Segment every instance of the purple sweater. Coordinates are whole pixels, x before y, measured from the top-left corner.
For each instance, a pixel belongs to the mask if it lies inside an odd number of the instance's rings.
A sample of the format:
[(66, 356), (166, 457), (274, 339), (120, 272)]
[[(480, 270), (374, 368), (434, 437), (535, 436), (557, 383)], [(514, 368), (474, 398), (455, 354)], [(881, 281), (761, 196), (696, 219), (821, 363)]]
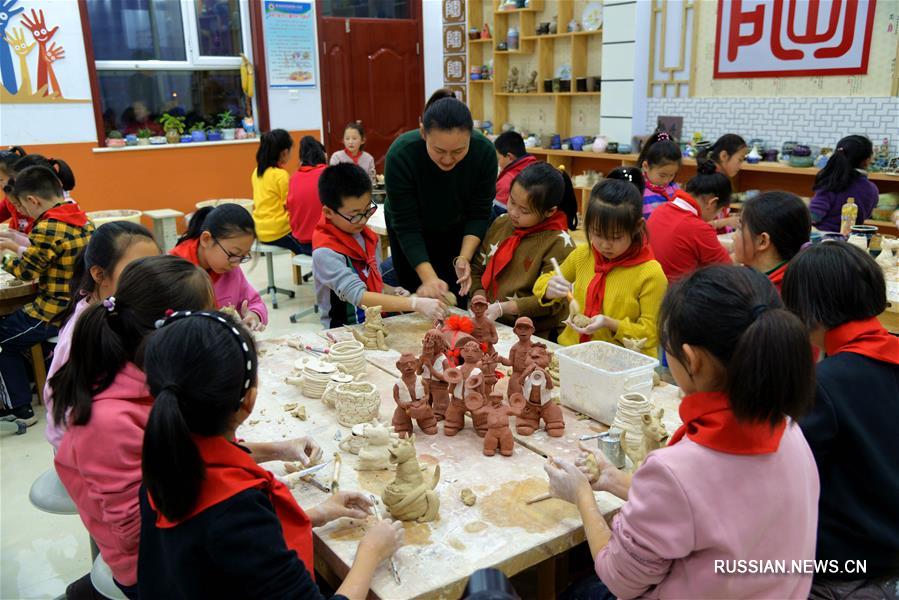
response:
[(848, 198), (853, 197), (858, 207), (858, 216), (855, 224), (863, 224), (865, 220), (869, 219), (878, 202), (879, 191), (875, 185), (869, 181), (866, 175), (859, 174), (859, 176), (854, 178), (846, 189), (836, 192), (831, 192), (820, 190), (816, 191), (809, 205), (813, 223), (820, 231), (835, 232), (840, 232), (840, 221), (842, 208)]

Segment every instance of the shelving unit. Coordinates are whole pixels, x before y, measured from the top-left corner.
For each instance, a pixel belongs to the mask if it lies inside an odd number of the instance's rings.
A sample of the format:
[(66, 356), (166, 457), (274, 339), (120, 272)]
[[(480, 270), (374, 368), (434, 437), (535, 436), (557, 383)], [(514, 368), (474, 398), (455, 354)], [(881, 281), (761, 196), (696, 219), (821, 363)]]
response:
[[(493, 80), (469, 80), (469, 102), (474, 119), (481, 121), (492, 121), (494, 133), (499, 133), (505, 123), (521, 124), (515, 104), (524, 98), (543, 103), (540, 108), (546, 115), (542, 134), (558, 133), (563, 137), (589, 132), (572, 130), (572, 99), (582, 99), (590, 102), (590, 111), (598, 115), (601, 92), (578, 92), (574, 90), (578, 78), (602, 76), (598, 69), (588, 73), (588, 51), (599, 51), (603, 30), (536, 35), (536, 29), (539, 22), (551, 21), (553, 16), (557, 17), (558, 27), (565, 28), (574, 15), (575, 2), (570, 0), (531, 0), (528, 8), (509, 10), (498, 10), (502, 0), (468, 0), (468, 28), (482, 30), (486, 22), (493, 36), (489, 39), (468, 40), (468, 67), (486, 64), (493, 58)], [(503, 90), (510, 69), (513, 65), (519, 67), (519, 81), (527, 81), (531, 71), (537, 71), (538, 92), (529, 93), (510, 93)], [(544, 92), (544, 81), (555, 77), (556, 69), (563, 64), (570, 64), (572, 92)], [(509, 27), (516, 27), (519, 32), (519, 49), (498, 51), (495, 45), (500, 41), (506, 41)], [(521, 58), (532, 58), (530, 68), (521, 69)], [(570, 50), (564, 59), (556, 55), (565, 55), (565, 50)], [(557, 52), (557, 44), (566, 44)]]

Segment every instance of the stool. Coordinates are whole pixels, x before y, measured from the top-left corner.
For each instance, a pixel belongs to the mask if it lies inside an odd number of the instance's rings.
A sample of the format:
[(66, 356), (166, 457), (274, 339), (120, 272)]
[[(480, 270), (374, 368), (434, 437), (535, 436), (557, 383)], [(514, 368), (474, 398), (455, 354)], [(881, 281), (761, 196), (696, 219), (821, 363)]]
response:
[[(297, 279), (299, 284), (305, 281), (308, 281), (313, 271), (313, 258), (308, 255), (298, 254), (293, 256), (292, 260), (292, 264), (302, 272), (304, 268), (307, 274)], [(313, 299), (313, 307), (304, 309), (290, 316), (290, 322), (295, 323), (300, 319), (312, 313), (319, 313), (319, 308), (317, 304), (317, 299)]]
[(29, 500), (34, 507), (44, 512), (60, 515), (78, 515), (78, 510), (58, 476), (55, 468), (51, 467), (37, 478), (33, 483), (29, 491)]
[[(38, 342), (31, 347), (30, 352), (32, 364), (34, 372), (35, 384), (37, 389), (38, 405), (44, 404), (43, 399), (44, 388), (46, 383), (46, 366), (43, 347), (43, 342)], [(46, 340), (46, 343), (54, 345), (58, 342), (58, 335)]]
[(163, 253), (167, 253), (176, 245), (178, 236), (177, 227), (177, 219), (184, 216), (185, 213), (172, 209), (145, 210), (143, 214), (151, 219), (153, 224), (153, 233), (156, 241)]
[(253, 247), (253, 251), (265, 257), (267, 270), (267, 286), (265, 291), (259, 290), (260, 295), (265, 294), (270, 294), (272, 302), (273, 309), (278, 309), (277, 293), (285, 294), (290, 298), (295, 298), (295, 292), (279, 288), (275, 285), (273, 261), (273, 255), (283, 253), (290, 252), (282, 247), (267, 244), (256, 241)]
[(98, 555), (93, 562), (90, 574), (91, 583), (95, 590), (103, 596), (112, 600), (127, 600), (127, 598), (117, 585), (114, 580), (110, 569), (103, 559), (102, 555)]

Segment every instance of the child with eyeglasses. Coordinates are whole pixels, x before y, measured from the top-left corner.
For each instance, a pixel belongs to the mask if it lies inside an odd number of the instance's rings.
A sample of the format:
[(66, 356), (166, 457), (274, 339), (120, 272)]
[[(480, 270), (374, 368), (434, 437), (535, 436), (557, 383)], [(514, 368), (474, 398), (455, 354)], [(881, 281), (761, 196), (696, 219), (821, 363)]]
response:
[(322, 216), (313, 233), (313, 265), (317, 302), (323, 327), (327, 329), (364, 322), (365, 314), (364, 307), (380, 306), (384, 312), (417, 312), (431, 319), (443, 318), (447, 308), (442, 300), (409, 296), (405, 290), (396, 287), (392, 293), (386, 293), (379, 266), (381, 259), (380, 242), (377, 234), (367, 226), (367, 221), (378, 209), (371, 199), (372, 181), (363, 169), (353, 163), (339, 163), (325, 169), (319, 179), (318, 188), (322, 211)]
[(263, 331), (268, 321), (267, 309), (259, 294), (247, 280), (240, 265), (252, 259), (250, 252), (256, 237), (254, 220), (250, 213), (239, 204), (227, 203), (218, 206), (201, 208), (192, 216), (187, 230), (170, 254), (181, 257), (202, 268), (209, 276), (212, 282), (218, 308), (232, 308), (246, 327), (252, 331)]

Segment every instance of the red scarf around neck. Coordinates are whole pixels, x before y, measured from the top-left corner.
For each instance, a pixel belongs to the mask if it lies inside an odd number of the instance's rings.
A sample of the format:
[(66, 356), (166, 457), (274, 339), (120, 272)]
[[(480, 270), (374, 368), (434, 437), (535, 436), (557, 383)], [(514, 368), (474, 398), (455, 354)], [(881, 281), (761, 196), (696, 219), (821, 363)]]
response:
[(37, 220), (52, 219), (78, 227), (84, 227), (89, 220), (87, 216), (75, 202), (64, 202), (45, 211)]
[(869, 319), (849, 322), (834, 328), (825, 333), (825, 350), (827, 355), (831, 356), (844, 352), (849, 352), (891, 364), (899, 365), (899, 338), (889, 334), (876, 317)]
[(515, 252), (523, 239), (532, 234), (550, 230), (567, 231), (567, 215), (558, 209), (554, 215), (529, 228), (515, 228), (511, 235), (503, 240), (493, 256), (489, 258), (481, 279), (482, 285), (487, 292), (489, 300), (496, 300), (498, 292), (498, 279), (501, 272), (511, 261)]
[[(607, 276), (614, 268), (635, 266), (654, 259), (653, 253), (645, 238), (642, 245), (633, 244), (623, 255), (611, 260), (607, 259), (591, 245), (594, 261), (594, 270), (595, 274), (588, 287), (586, 297), (586, 305), (584, 309), (584, 315), (588, 317), (596, 316), (602, 312)], [(580, 343), (591, 341), (592, 335), (580, 335)]]
[(206, 468), (197, 503), (192, 511), (182, 519), (174, 521), (168, 519), (157, 510), (152, 498), (148, 495), (151, 505), (157, 512), (156, 526), (163, 529), (172, 528), (248, 489), (258, 489), (267, 495), (274, 508), (282, 529), (287, 547), (295, 551), (312, 577), (314, 572), (312, 527), (311, 520), (299, 506), (288, 488), (274, 477), (272, 473), (256, 464), (247, 452), (220, 436), (192, 436)]
[(643, 171), (644, 187), (652, 192), (665, 198), (670, 201), (673, 197), (671, 188), (674, 185), (673, 182), (663, 186), (658, 185), (651, 182), (646, 171)]
[(789, 261), (784, 261), (784, 262), (771, 271), (766, 274), (780, 295), (782, 292), (782, 288), (783, 282)]
[[(701, 219), (702, 217), (702, 208), (695, 199), (687, 192), (681, 189), (676, 189), (673, 197), (669, 198), (669, 202), (673, 202), (676, 200), (680, 200), (688, 204), (696, 211), (694, 215)], [(682, 209), (681, 207), (677, 207)]]
[[(199, 260), (198, 254), (200, 238), (186, 240), (176, 245), (169, 253), (169, 254), (183, 258), (195, 265), (202, 267)], [(205, 269), (206, 272), (213, 283), (216, 283), (222, 275), (210, 269)]]
[(679, 408), (679, 414), (683, 423), (673, 435), (668, 445), (672, 446), (679, 442), (685, 435), (694, 442), (710, 449), (730, 454), (745, 455), (767, 454), (776, 452), (786, 427), (786, 419), (782, 419), (778, 425), (773, 427), (768, 423), (749, 423), (737, 421), (731, 408), (728, 396), (725, 392), (698, 392), (684, 397)]
[(350, 157), (354, 164), (358, 165), (360, 159), (362, 155), (362, 151), (360, 148), (360, 150), (356, 155), (352, 154), (349, 150), (345, 149), (345, 154)]
[(376, 250), (379, 243), (379, 237), (367, 226), (360, 232), (364, 239), (365, 245), (365, 251), (362, 250), (354, 236), (341, 230), (330, 222), (323, 214), (314, 230), (312, 240), (313, 248), (327, 248), (345, 256), (350, 259), (356, 272), (365, 283), (368, 291), (380, 293), (383, 291), (383, 283), (377, 259)]

